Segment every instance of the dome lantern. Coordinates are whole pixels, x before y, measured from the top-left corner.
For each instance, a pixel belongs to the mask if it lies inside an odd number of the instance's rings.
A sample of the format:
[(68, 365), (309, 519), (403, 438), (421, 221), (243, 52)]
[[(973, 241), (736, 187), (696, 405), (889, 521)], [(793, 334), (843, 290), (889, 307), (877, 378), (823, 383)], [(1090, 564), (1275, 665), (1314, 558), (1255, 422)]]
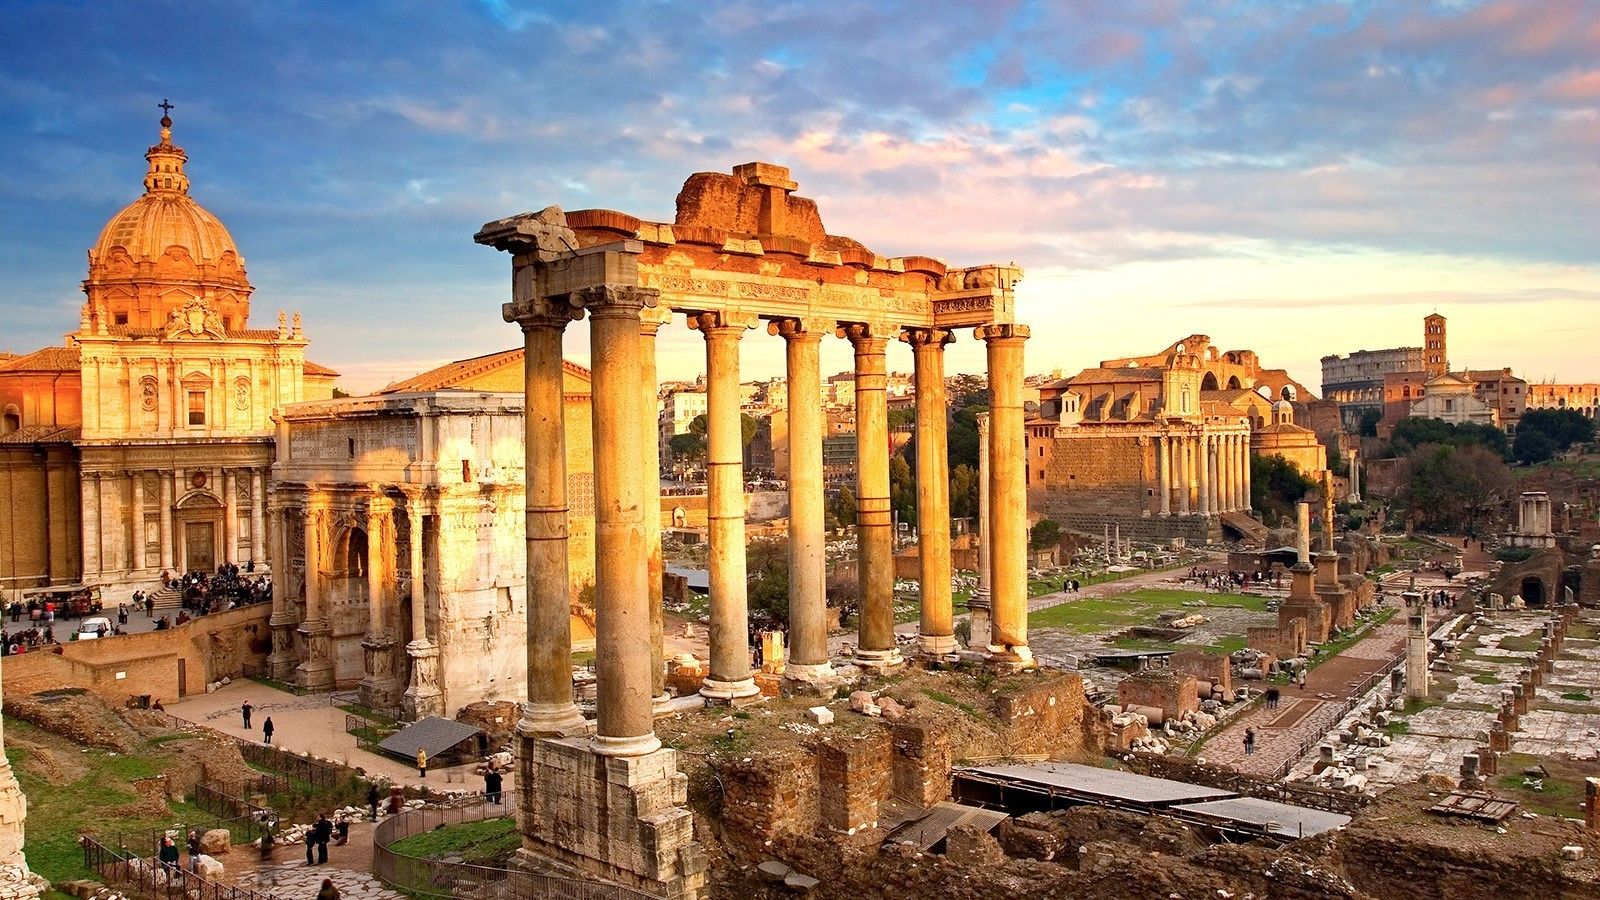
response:
[(145, 154), (149, 167), (144, 182), (147, 193), (166, 191), (187, 194), (189, 182), (182, 169), (187, 158), (183, 149), (174, 145), (171, 140), (172, 132), (172, 121), (170, 117), (171, 104), (165, 100), (160, 106), (165, 111), (160, 123), (161, 127), (159, 143), (149, 148)]

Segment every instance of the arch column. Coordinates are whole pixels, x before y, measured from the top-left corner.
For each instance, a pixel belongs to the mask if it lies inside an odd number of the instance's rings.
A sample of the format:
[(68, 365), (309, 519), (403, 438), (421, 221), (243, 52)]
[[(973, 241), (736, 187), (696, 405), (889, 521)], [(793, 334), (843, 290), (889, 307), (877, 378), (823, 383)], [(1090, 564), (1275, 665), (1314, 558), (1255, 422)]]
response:
[(866, 323), (849, 323), (838, 329), (838, 333), (850, 341), (854, 350), (857, 457), (857, 509), (858, 577), (860, 589), (860, 618), (855, 664), (864, 668), (887, 669), (904, 663), (895, 642), (893, 608), (893, 534), (888, 457), (886, 337), (884, 326)]
[(689, 324), (704, 334), (707, 364), (707, 457), (710, 617), (710, 668), (699, 693), (711, 700), (728, 702), (760, 693), (751, 674), (746, 564), (742, 429), (739, 388), (739, 342), (748, 326), (725, 312), (694, 315)]
[(915, 368), (916, 414), (916, 443), (920, 595), (919, 652), (929, 656), (945, 656), (958, 650), (953, 629), (953, 612), (947, 426), (948, 405), (944, 377), (944, 347), (954, 340), (950, 330), (934, 328), (907, 328), (901, 337), (913, 347)]
[(371, 494), (367, 502), (365, 528), (367, 540), (367, 597), (369, 617), (368, 631), (362, 643), (366, 674), (360, 686), (363, 702), (370, 707), (380, 709), (398, 706), (400, 699), (400, 687), (395, 656), (397, 637), (391, 623), (394, 618), (393, 575), (393, 549), (395, 545), (392, 526), (394, 504), (377, 485), (370, 485)]
[[(402, 700), (402, 716), (413, 721), (432, 715), (443, 715), (446, 706), (444, 695), (439, 686), (439, 648), (429, 635), (426, 616), (424, 533), (425, 519), (424, 499), (420, 491), (406, 493), (406, 511), (408, 527), (409, 593), (413, 639), (404, 648), (411, 661), (410, 681)], [(527, 718), (526, 706), (523, 721)]]
[[(574, 299), (590, 312), (592, 375), (592, 421), (595, 470), (596, 546), (597, 569), (595, 586), (597, 702), (596, 732), (591, 741), (594, 753), (606, 756), (634, 757), (652, 753), (662, 746), (653, 729), (648, 572), (649, 556), (644, 530), (644, 516), (642, 394), (638, 387), (641, 349), (640, 322), (643, 308), (656, 305), (656, 291), (633, 287), (605, 286), (578, 291)], [(733, 446), (739, 446), (736, 368), (733, 375)]]
[(308, 501), (305, 513), (304, 532), (305, 559), (304, 578), (306, 617), (298, 628), (307, 645), (307, 659), (296, 668), (296, 680), (302, 687), (315, 691), (331, 690), (334, 686), (334, 667), (332, 655), (332, 629), (322, 594), (321, 575), (324, 553), (324, 532), (327, 509), (318, 501), (314, 499)]
[(267, 559), (264, 529), (264, 517), (265, 499), (263, 470), (259, 468), (250, 469), (251, 485), (251, 561), (257, 566), (270, 565), (271, 561)]
[(790, 457), (788, 488), (790, 504), (789, 557), (789, 659), (785, 668), (785, 680), (792, 685), (812, 686), (832, 680), (833, 672), (829, 660), (826, 619), (825, 492), (822, 451), (823, 425), (819, 352), (825, 323), (785, 318), (769, 324), (769, 332), (782, 336), (786, 343), (787, 410)]
[(237, 486), (235, 469), (222, 469), (223, 515), (221, 539), (223, 546), (220, 556), (221, 562), (225, 564), (235, 564), (237, 554)]
[(990, 399), (990, 501), (989, 522), (991, 538), (990, 565), (992, 617), (991, 660), (1004, 667), (1034, 667), (1027, 635), (1027, 521), (1025, 432), (1022, 393), (1023, 381), (1023, 345), (1030, 333), (1026, 325), (994, 324), (976, 328), (976, 336), (987, 344)]
[[(585, 734), (589, 727), (575, 704), (572, 692), (568, 513), (562, 336), (568, 323), (581, 316), (581, 311), (562, 299), (519, 299), (503, 308), (503, 318), (520, 326), (524, 338), (525, 435), (525, 642), (526, 698), (517, 731), (524, 737)], [(421, 590), (420, 515), (413, 530), (412, 616), (415, 639), (412, 646), (423, 652), (438, 653), (426, 632)]]
[[(297, 661), (294, 644), (294, 637), (297, 620), (289, 587), (291, 566), (289, 561), (288, 538), (290, 526), (290, 509), (280, 501), (270, 515), (273, 525), (272, 545), (275, 565), (272, 577), (272, 612), (269, 620), (272, 634), (272, 649), (269, 660), (272, 678), (286, 683), (293, 680)], [(167, 547), (167, 529), (163, 528), (163, 554)], [(163, 513), (169, 512), (169, 506), (163, 506)], [(163, 480), (164, 495), (167, 482)]]

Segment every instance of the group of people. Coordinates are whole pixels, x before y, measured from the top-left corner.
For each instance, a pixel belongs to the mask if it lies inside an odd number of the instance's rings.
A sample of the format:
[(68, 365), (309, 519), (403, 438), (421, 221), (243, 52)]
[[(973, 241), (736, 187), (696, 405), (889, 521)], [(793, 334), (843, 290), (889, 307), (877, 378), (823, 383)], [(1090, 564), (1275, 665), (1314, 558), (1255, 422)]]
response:
[(32, 652), (58, 644), (52, 626), (46, 626), (42, 628), (36, 626), (26, 630), (4, 635), (3, 653), (7, 656)]
[(1446, 590), (1440, 589), (1441, 590), (1424, 592), (1423, 597), (1430, 605), (1435, 610), (1447, 608), (1453, 605), (1453, 599)]
[(1282, 588), (1282, 569), (1269, 572), (1259, 571), (1250, 572), (1226, 571), (1203, 568), (1196, 566), (1190, 569), (1187, 580), (1198, 582), (1207, 589), (1219, 592), (1236, 592), (1248, 586), (1263, 587), (1270, 583), (1274, 588)]
[(272, 585), (270, 573), (253, 578), (254, 562), (250, 561), (245, 567), (230, 563), (219, 566), (214, 574), (194, 571), (175, 578), (165, 569), (162, 574), (163, 583), (169, 588), (180, 592), (183, 609), (197, 615), (228, 610), (244, 605), (272, 601)]

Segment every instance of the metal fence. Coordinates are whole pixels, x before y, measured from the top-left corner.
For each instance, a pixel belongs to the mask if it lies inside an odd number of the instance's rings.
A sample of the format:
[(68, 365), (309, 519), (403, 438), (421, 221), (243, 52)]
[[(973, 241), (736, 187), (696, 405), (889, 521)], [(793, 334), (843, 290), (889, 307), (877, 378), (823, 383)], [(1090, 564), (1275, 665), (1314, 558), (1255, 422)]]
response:
[(180, 867), (160, 864), (156, 859), (142, 857), (127, 851), (107, 847), (86, 834), (80, 838), (86, 868), (98, 875), (102, 881), (147, 898), (183, 898), (187, 900), (271, 900), (270, 895), (210, 880)]
[(257, 805), (243, 798), (232, 796), (224, 791), (220, 785), (203, 782), (196, 785), (194, 802), (197, 807), (211, 814), (231, 818), (251, 817), (258, 819), (268, 812), (266, 808)]
[(353, 770), (346, 770), (338, 766), (295, 754), (279, 748), (241, 739), (236, 739), (240, 751), (247, 762), (262, 766), (306, 782), (316, 788), (333, 788), (349, 774), (354, 774)]
[(445, 826), (513, 816), (511, 803), (493, 804), (482, 795), (474, 796), (401, 813), (379, 824), (373, 834), (373, 874), (388, 886), (423, 900), (474, 895), (482, 887), (501, 886), (500, 895), (537, 900), (661, 900), (657, 896), (619, 885), (552, 874), (415, 857), (394, 851), (391, 844), (405, 837)]

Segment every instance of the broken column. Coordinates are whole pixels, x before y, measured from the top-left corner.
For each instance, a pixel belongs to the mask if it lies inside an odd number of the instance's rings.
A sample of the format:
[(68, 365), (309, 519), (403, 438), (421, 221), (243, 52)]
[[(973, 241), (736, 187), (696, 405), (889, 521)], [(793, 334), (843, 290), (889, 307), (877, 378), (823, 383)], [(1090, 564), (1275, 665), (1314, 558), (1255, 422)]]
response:
[(1429, 646), (1428, 635), (1427, 605), (1421, 594), (1407, 591), (1404, 595), (1408, 609), (1408, 627), (1406, 661), (1406, 697), (1411, 698), (1424, 698), (1428, 696), (1430, 680), (1428, 661)]
[(22, 900), (39, 896), (48, 886), (44, 880), (30, 871), (24, 853), (24, 822), (26, 817), (27, 801), (4, 753), (3, 724), (0, 724), (0, 896)]
[(1497, 719), (1491, 722), (1488, 740), (1490, 751), (1500, 753), (1509, 752), (1510, 746), (1510, 737), (1501, 720)]
[(1316, 570), (1311, 563), (1310, 538), (1310, 504), (1303, 502), (1298, 504), (1297, 562), (1291, 568), (1291, 585), (1289, 595), (1279, 610), (1280, 628), (1294, 618), (1302, 618), (1306, 621), (1307, 640), (1313, 643), (1324, 643), (1330, 638), (1332, 625), (1330, 608), (1318, 598), (1315, 583)]
[(1512, 688), (1514, 710), (1519, 716), (1526, 715), (1528, 711), (1528, 696), (1529, 692), (1521, 685), (1514, 685)]
[(1585, 826), (1591, 830), (1600, 830), (1600, 778), (1588, 777), (1585, 781)]

